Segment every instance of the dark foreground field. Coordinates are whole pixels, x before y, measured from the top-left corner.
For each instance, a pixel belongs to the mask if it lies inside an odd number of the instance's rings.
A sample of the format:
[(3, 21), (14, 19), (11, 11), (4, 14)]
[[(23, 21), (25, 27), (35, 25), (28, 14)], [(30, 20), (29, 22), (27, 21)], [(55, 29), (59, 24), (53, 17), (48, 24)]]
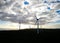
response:
[[(60, 30), (58, 29), (39, 29), (39, 34), (37, 34), (37, 29), (26, 29), (24, 30), (14, 30), (4, 31), (0, 31), (0, 37), (5, 39), (9, 38), (7, 39), (18, 40), (27, 40), (25, 39), (29, 40), (27, 39), (34, 40), (41, 40), (39, 39), (43, 40), (44, 38), (44, 40), (51, 37), (56, 38), (59, 38), (60, 34)], [(57, 37), (57, 36), (58, 36), (59, 37)]]

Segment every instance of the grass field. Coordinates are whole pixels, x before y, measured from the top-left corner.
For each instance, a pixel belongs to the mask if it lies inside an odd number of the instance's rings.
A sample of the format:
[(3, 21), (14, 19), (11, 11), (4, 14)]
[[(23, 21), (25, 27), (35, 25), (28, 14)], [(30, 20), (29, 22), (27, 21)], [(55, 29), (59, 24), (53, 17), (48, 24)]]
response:
[(3, 38), (4, 36), (5, 39), (8, 38), (12, 40), (18, 40), (16, 41), (21, 40), (27, 40), (25, 39), (29, 40), (27, 39), (32, 40), (39, 40), (42, 39), (40, 40), (44, 39), (44, 40), (48, 38), (50, 39), (51, 35), (53, 38), (57, 38), (55, 37), (60, 38), (56, 36), (56, 35), (60, 36), (59, 34), (60, 30), (58, 29), (39, 29), (39, 34), (37, 34), (37, 29), (25, 29), (23, 30), (11, 30), (5, 31), (7, 30), (1, 31), (0, 32), (0, 37)]

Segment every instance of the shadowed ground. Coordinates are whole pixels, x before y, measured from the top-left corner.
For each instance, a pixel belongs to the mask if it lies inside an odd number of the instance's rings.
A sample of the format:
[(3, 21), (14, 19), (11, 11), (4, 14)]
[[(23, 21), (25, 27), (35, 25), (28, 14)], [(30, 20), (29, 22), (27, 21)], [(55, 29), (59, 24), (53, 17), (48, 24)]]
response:
[(44, 40), (51, 37), (56, 38), (60, 38), (56, 36), (60, 36), (58, 33), (60, 32), (60, 30), (58, 29), (39, 29), (39, 34), (37, 34), (37, 29), (26, 29), (24, 30), (14, 30), (4, 31), (0, 31), (0, 37), (1, 37), (6, 39), (8, 36), (8, 39), (17, 40), (15, 41), (22, 40), (29, 40), (27, 39), (32, 40), (41, 40), (39, 39)]

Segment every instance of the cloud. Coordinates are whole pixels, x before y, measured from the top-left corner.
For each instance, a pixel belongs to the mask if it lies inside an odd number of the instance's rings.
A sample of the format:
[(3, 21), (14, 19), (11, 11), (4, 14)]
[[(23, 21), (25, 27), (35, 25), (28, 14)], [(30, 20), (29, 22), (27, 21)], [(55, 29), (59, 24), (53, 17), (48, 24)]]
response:
[[(28, 12), (30, 9), (28, 9), (28, 7), (25, 9), (23, 8), (21, 9), (19, 8), (19, 10), (18, 11), (20, 11), (19, 13), (18, 12), (15, 12), (16, 11), (16, 8), (15, 11), (12, 10), (12, 8), (14, 8), (14, 6), (10, 9), (9, 8), (12, 6), (9, 6), (9, 5), (11, 5), (11, 3), (13, 3), (14, 1), (11, 1), (10, 3), (8, 3), (8, 5), (6, 5), (4, 4), (4, 6), (7, 6), (3, 9), (0, 8), (1, 10), (0, 10), (0, 20), (2, 20), (2, 21), (9, 21), (9, 22), (13, 22), (13, 23), (19, 23), (19, 22), (24, 24), (35, 24), (36, 23), (36, 17), (35, 17), (36, 12)], [(48, 22), (46, 22), (46, 19), (47, 21), (52, 22), (53, 21), (53, 22), (57, 20), (60, 20), (60, 19), (58, 19), (59, 18), (53, 15), (52, 12), (46, 12), (47, 11), (41, 10), (45, 12), (39, 14), (40, 17), (41, 17), (39, 22), (41, 22), (43, 24)], [(57, 5), (58, 7), (55, 7), (56, 8), (60, 7)], [(26, 15), (25, 12), (27, 12)], [(11, 12), (14, 12), (14, 13)], [(22, 12), (21, 11), (22, 10)], [(28, 10), (26, 11), (26, 10)], [(2, 4), (1, 4), (2, 5)], [(21, 5), (22, 6), (22, 5)], [(9, 7), (8, 7), (9, 6)], [(43, 8), (42, 8), (43, 9)], [(32, 10), (32, 9), (31, 9)], [(35, 9), (34, 10), (35, 10)], [(53, 12), (54, 13), (54, 12)], [(15, 14), (14, 14), (15, 13)], [(51, 20), (52, 19), (52, 20)], [(51, 20), (51, 21), (50, 20)]]
[(58, 4), (56, 4), (55, 8), (56, 10), (60, 9), (60, 3)]
[[(26, 16), (20, 15), (22, 16), (11, 14), (9, 14), (4, 12), (0, 12), (0, 20), (13, 22), (18, 23), (18, 22), (23, 23), (28, 23), (33, 21), (34, 20), (28, 21), (30, 20), (26, 18), (29, 18), (29, 15), (24, 15)], [(30, 14), (30, 16), (31, 16), (31, 15)]]

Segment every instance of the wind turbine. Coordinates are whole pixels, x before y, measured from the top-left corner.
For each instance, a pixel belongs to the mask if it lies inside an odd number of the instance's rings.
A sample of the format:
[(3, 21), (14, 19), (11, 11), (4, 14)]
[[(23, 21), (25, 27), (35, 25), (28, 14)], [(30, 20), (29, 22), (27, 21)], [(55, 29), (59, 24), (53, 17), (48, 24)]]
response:
[(40, 17), (38, 17), (38, 13), (34, 15), (36, 16), (35, 17), (37, 25), (37, 34), (39, 34), (39, 21)]

